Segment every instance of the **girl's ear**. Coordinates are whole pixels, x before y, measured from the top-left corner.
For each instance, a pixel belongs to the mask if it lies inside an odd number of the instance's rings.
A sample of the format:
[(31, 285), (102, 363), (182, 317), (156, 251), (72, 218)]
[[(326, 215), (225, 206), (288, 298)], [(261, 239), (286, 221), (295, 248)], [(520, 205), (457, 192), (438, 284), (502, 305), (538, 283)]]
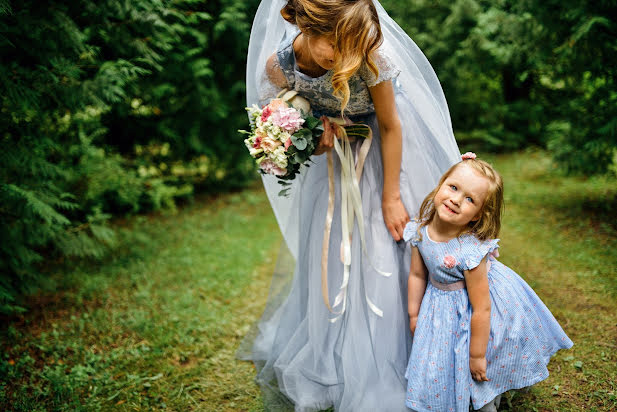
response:
[(487, 211), (484, 210), (480, 210), (471, 220), (471, 222), (476, 222), (483, 216), (481, 215)]

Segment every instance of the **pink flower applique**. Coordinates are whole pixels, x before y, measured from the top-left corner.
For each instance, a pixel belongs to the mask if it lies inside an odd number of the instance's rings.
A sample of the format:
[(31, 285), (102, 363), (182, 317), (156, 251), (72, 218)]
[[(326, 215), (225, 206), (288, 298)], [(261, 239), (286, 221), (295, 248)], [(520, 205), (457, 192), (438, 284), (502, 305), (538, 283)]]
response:
[(455, 258), (451, 255), (446, 255), (443, 260), (443, 263), (446, 268), (453, 268), (456, 264), (457, 263)]

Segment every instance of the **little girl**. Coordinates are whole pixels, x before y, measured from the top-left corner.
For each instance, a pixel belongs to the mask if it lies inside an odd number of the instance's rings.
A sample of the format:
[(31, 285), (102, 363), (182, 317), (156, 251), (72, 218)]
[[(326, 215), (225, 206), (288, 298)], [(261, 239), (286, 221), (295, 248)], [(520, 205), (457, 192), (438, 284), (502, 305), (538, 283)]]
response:
[(406, 405), (415, 411), (468, 411), (471, 403), (474, 410), (496, 411), (501, 394), (509, 390), (530, 386), (548, 377), (547, 363), (556, 351), (573, 345), (551, 313), (529, 286), (512, 270), (496, 260), (503, 195), (502, 178), (489, 164), (476, 158), (474, 153), (466, 153), (461, 161), (450, 168), (442, 177), (438, 185), (424, 200), (420, 208), (418, 219), (407, 224), (403, 237), (412, 244), (412, 260), (408, 284), (408, 308), (414, 341), (406, 373), (408, 381)]

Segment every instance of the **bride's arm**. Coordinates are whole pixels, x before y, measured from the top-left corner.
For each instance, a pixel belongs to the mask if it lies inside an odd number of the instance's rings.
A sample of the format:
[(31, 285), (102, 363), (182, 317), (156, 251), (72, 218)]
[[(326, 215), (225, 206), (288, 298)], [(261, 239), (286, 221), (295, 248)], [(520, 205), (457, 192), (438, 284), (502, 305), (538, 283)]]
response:
[(382, 81), (369, 89), (373, 101), (381, 135), (381, 148), (384, 173), (384, 183), (382, 195), (382, 210), (385, 223), (394, 240), (399, 241), (402, 237), (404, 228), (409, 219), (408, 214), (401, 200), (400, 191), (400, 179), (402, 143), (402, 130), (395, 103), (394, 90), (391, 81)]
[(261, 79), (259, 87), (259, 102), (260, 106), (268, 103), (272, 99), (277, 96), (280, 91), (288, 87), (287, 80), (279, 64), (277, 54), (273, 53), (268, 59), (266, 63), (266, 67)]

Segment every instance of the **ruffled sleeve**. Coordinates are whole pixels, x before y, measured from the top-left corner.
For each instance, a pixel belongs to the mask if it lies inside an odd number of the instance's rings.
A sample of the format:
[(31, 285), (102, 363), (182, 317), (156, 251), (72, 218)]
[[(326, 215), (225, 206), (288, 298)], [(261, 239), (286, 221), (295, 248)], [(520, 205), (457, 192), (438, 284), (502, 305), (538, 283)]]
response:
[(420, 240), (420, 236), (418, 232), (419, 222), (413, 220), (408, 222), (404, 230), (403, 236), (404, 242), (411, 242), (412, 247), (417, 247)]
[(476, 268), (487, 255), (496, 255), (497, 251), (499, 239), (491, 239), (484, 241), (479, 240), (473, 236), (467, 236), (462, 247), (463, 255), (463, 270), (470, 270)]
[(392, 80), (399, 76), (401, 71), (381, 49), (378, 49), (374, 55), (374, 61), (379, 71), (378, 76), (375, 76), (373, 72), (366, 65), (361, 68), (360, 72), (360, 76), (366, 83), (368, 87), (372, 87), (384, 81)]

